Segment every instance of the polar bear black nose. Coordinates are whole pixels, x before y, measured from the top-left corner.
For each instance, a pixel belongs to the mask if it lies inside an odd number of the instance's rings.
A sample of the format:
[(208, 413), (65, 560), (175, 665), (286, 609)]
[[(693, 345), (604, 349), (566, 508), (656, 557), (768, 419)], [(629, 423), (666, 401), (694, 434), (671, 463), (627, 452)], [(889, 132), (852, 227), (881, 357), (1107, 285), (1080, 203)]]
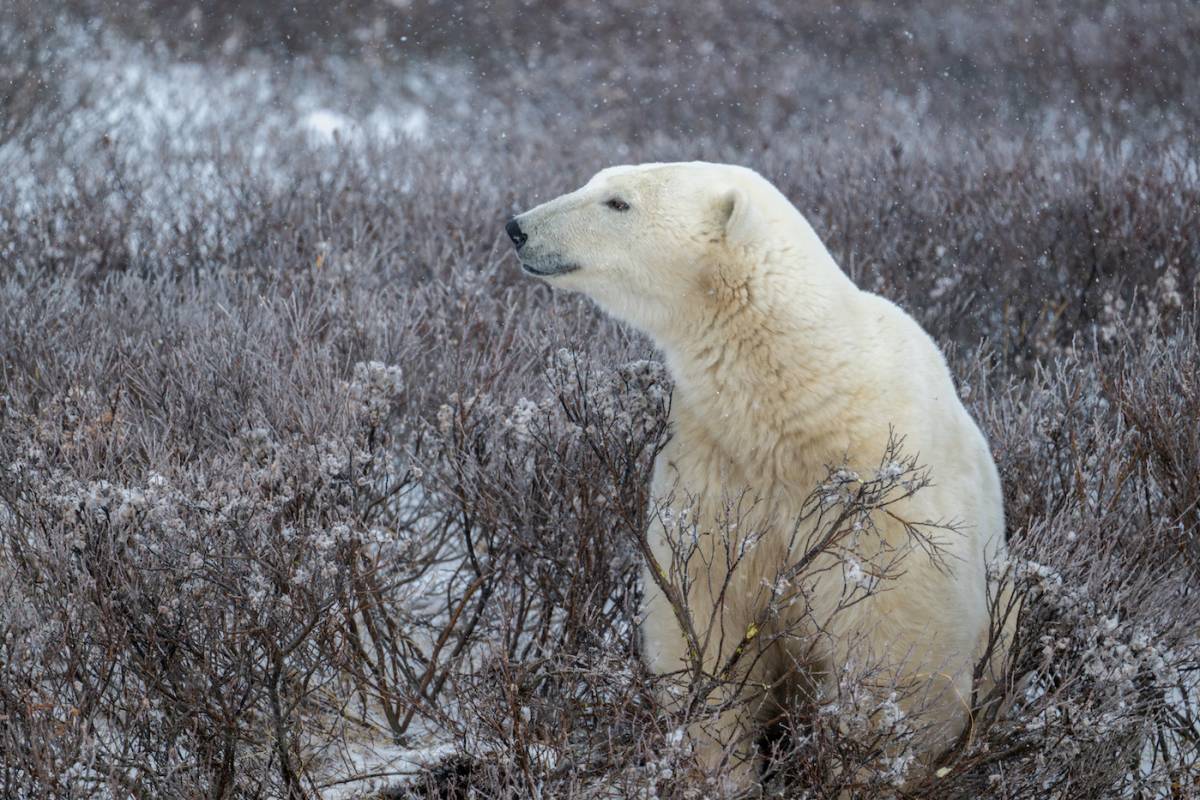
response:
[(515, 218), (508, 221), (505, 227), (506, 232), (518, 250), (524, 245), (528, 237), (521, 229), (519, 224)]

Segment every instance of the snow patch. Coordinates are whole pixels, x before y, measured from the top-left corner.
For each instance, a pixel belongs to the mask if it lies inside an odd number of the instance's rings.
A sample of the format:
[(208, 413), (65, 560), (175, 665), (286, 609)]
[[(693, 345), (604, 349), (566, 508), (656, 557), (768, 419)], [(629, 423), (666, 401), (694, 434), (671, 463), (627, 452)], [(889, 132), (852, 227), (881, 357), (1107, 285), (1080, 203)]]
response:
[(329, 771), (323, 784), (318, 787), (323, 800), (349, 800), (374, 795), (386, 789), (409, 781), (413, 776), (454, 752), (453, 745), (431, 743), (419, 748), (407, 748), (395, 745), (371, 743), (349, 743), (341, 755), (342, 763)]

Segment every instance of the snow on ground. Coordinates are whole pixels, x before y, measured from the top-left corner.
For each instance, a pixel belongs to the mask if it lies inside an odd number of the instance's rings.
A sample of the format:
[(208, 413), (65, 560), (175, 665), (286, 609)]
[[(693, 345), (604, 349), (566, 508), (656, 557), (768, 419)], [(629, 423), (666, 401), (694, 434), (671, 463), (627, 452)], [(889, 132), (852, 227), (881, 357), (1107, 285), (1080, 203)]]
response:
[(404, 782), (422, 770), (451, 754), (454, 749), (452, 745), (431, 743), (423, 747), (409, 748), (380, 743), (349, 743), (339, 755), (341, 763), (329, 769), (326, 780), (318, 786), (323, 800), (349, 800), (370, 795)]
[[(377, 704), (369, 704), (359, 724), (347, 726), (349, 733), (331, 742), (319, 735), (313, 744), (323, 748), (324, 755), (318, 782), (322, 797), (337, 800), (361, 797), (410, 780), (423, 769), (454, 753), (454, 746), (421, 718), (414, 718), (404, 734), (405, 745), (396, 744), (383, 710)], [(410, 585), (404, 605), (414, 616), (428, 619), (433, 628), (415, 628), (407, 633), (424, 653), (431, 653), (435, 642), (437, 626), (445, 624), (449, 613), (445, 601), (452, 584), (464, 568), (465, 554), (459, 550), (457, 540), (451, 540), (431, 554), (433, 561), (421, 577)], [(423, 513), (429, 499), (419, 487), (394, 497), (392, 512), (395, 518), (412, 520), (410, 529), (430, 538), (435, 535)], [(373, 651), (369, 625), (360, 627), (366, 651)]]
[(413, 108), (406, 111), (394, 109), (376, 108), (360, 122), (346, 114), (324, 108), (307, 112), (299, 119), (299, 127), (309, 136), (310, 140), (323, 145), (360, 145), (369, 140), (390, 141), (402, 137), (412, 141), (424, 141), (429, 124), (429, 116), (422, 108)]
[(129, 255), (168, 251), (183, 229), (190, 232), (198, 253), (219, 252), (218, 238), (244, 221), (247, 198), (232, 188), (231, 173), (254, 174), (257, 187), (270, 194), (290, 191), (300, 166), (327, 165), (330, 170), (344, 169), (347, 159), (367, 159), (383, 149), (406, 153), (438, 146), (437, 133), (464, 130), (462, 114), (471, 113), (472, 104), (462, 99), (480, 95), (466, 71), (437, 62), (408, 66), (367, 66), (331, 58), (315, 63), (300, 59), (279, 64), (255, 55), (237, 63), (192, 63), (172, 60), (137, 43), (110, 40), (98, 48), (85, 33), (72, 37), (74, 52), (62, 52), (63, 69), (56, 75), (58, 106), (31, 135), (0, 142), (0, 169), (10, 189), (9, 217), (0, 220), (0, 258), (5, 255), (4, 239), (18, 239), (45, 224), (47, 210), (96, 199), (105, 204)]
[[(184, 180), (193, 191), (221, 170), (224, 157), (235, 153), (239, 162), (286, 178), (288, 164), (303, 148), (404, 144), (411, 147), (429, 141), (431, 130), (446, 126), (467, 110), (451, 100), (474, 94), (465, 71), (432, 63), (407, 68), (362, 66), (329, 59), (318, 65), (301, 59), (284, 65), (254, 56), (237, 65), (173, 61), (138, 44), (111, 40), (98, 49), (83, 32), (72, 37), (74, 53), (62, 53), (64, 66), (56, 88), (64, 114), (50, 126), (56, 135), (11, 140), (0, 146), (0, 170), (22, 194), (14, 210), (19, 214), (31, 214), (47, 200), (85, 192), (89, 173), (115, 168), (137, 175), (141, 169), (153, 171), (153, 178), (143, 181), (149, 195), (137, 198), (143, 207), (157, 206), (166, 220), (182, 194), (177, 185)], [(59, 167), (47, 182), (46, 165)], [(96, 162), (97, 151), (110, 157), (102, 164)], [(175, 171), (170, 179), (163, 179), (164, 171)]]

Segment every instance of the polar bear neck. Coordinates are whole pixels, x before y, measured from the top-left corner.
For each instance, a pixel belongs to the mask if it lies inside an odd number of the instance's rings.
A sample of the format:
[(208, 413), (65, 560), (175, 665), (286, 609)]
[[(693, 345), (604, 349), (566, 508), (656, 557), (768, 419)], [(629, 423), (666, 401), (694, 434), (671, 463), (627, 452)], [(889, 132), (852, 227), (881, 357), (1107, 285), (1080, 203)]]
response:
[(714, 280), (680, 310), (668, 329), (650, 332), (662, 349), (675, 382), (674, 422), (718, 445), (728, 458), (754, 470), (820, 470), (851, 450), (855, 399), (864, 389), (857, 364), (845, 357), (847, 337), (858, 338), (848, 322), (856, 316), (860, 293), (818, 242), (819, 250), (783, 247), (771, 254), (759, 253), (754, 269), (716, 269)]

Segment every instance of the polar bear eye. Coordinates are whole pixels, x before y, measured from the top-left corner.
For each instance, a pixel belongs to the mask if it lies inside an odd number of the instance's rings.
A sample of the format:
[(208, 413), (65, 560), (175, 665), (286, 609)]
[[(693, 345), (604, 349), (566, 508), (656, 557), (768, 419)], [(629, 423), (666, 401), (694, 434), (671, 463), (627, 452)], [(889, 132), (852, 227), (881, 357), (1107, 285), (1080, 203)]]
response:
[(627, 211), (630, 209), (630, 205), (626, 202), (618, 198), (611, 198), (604, 203), (609, 208), (616, 211)]

